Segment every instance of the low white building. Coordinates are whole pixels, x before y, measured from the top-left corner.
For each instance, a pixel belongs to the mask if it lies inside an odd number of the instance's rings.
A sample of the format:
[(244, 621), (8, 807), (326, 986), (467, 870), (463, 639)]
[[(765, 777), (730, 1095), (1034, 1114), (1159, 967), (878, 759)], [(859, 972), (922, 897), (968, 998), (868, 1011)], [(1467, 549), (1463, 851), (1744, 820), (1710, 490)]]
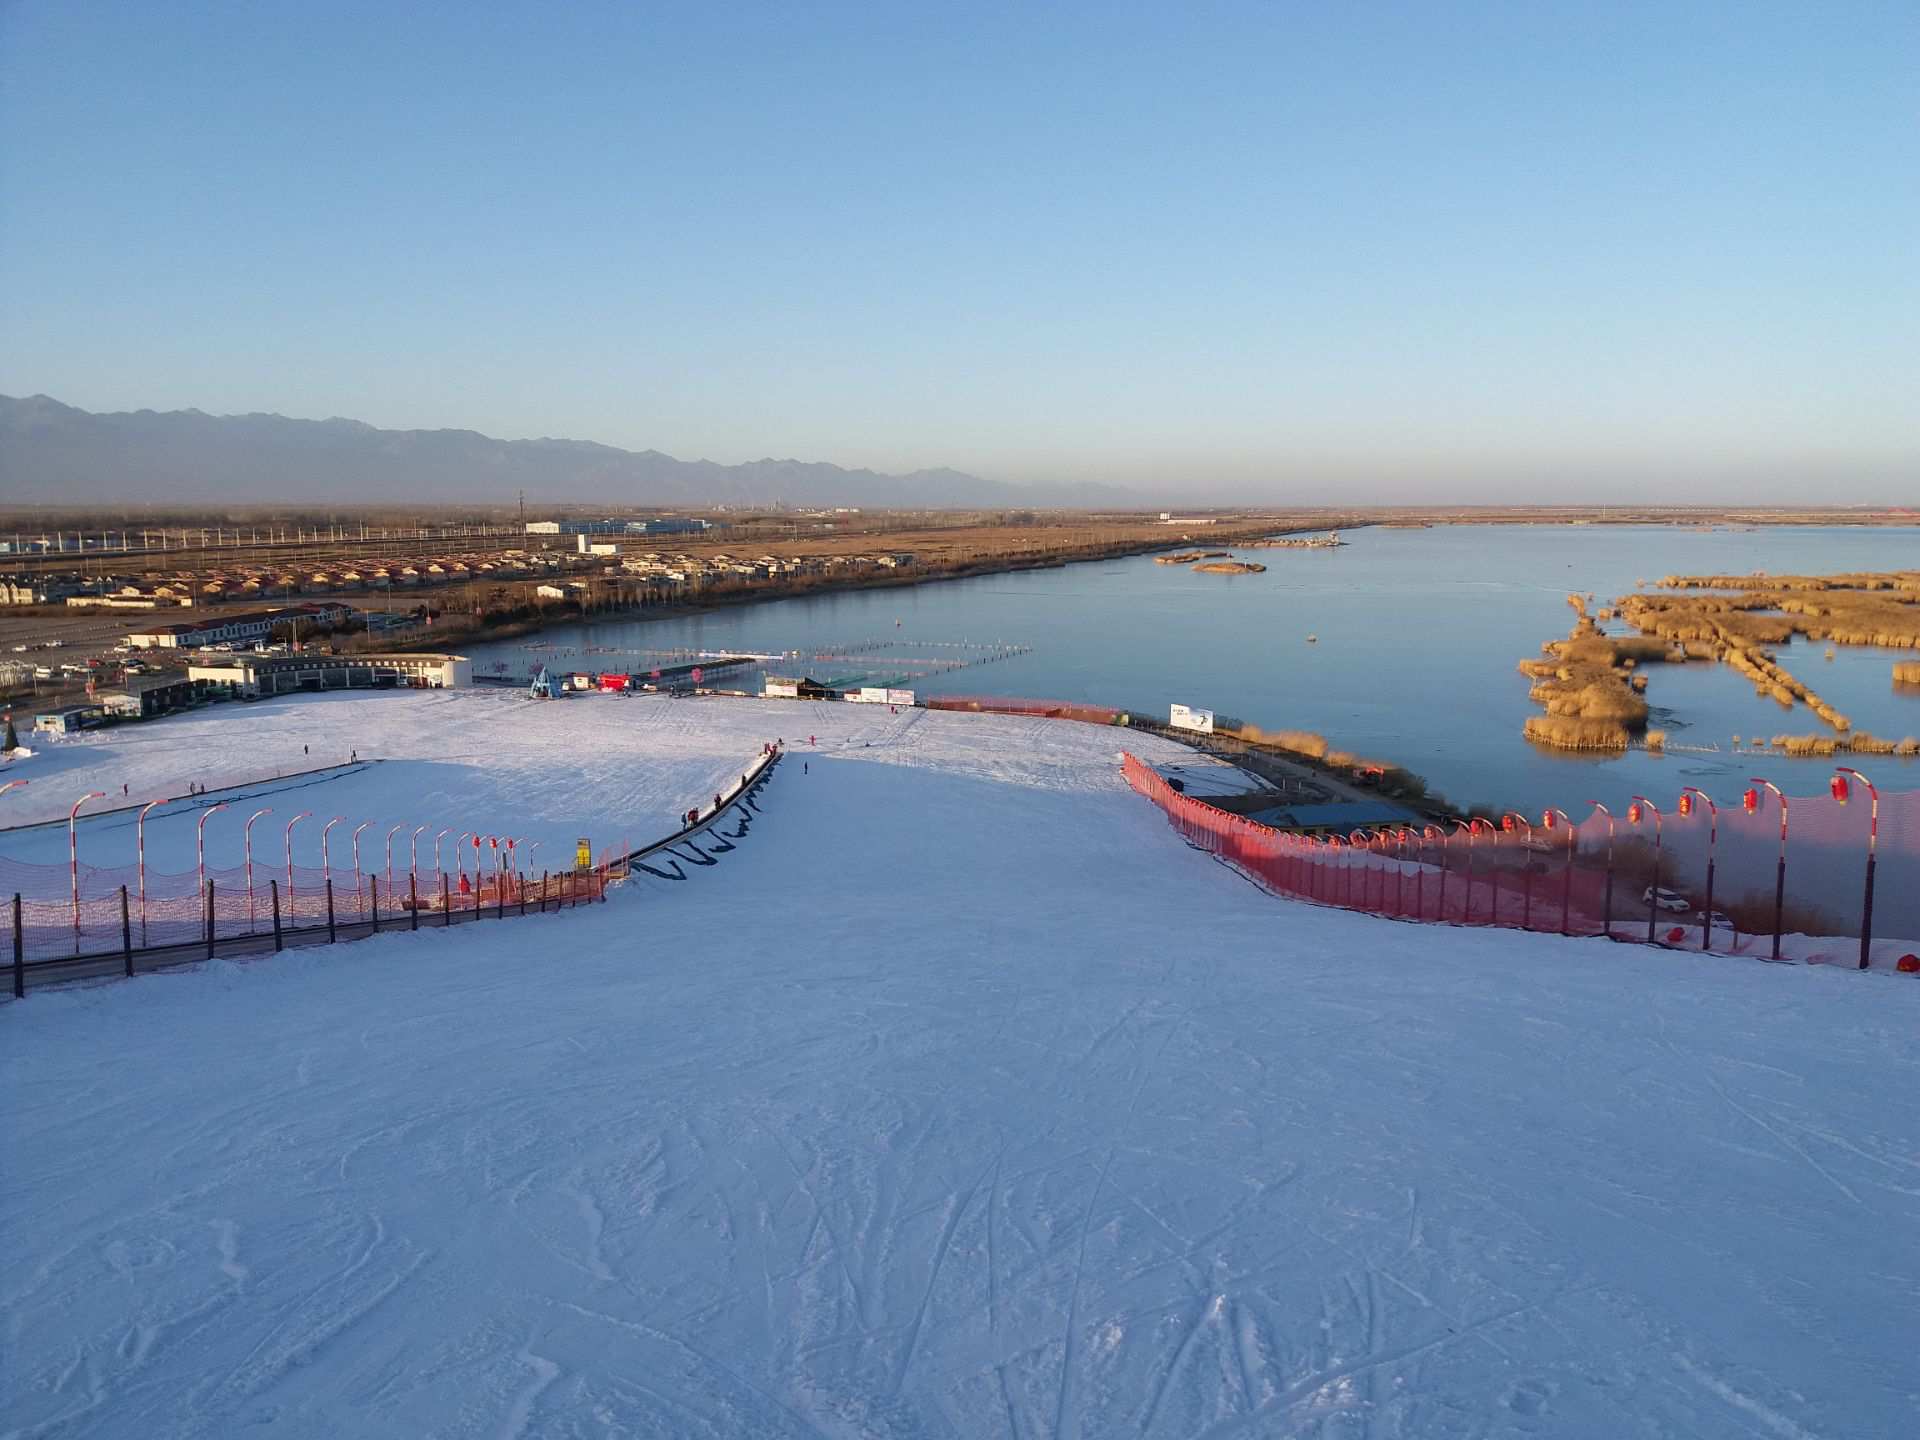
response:
[(334, 655), (312, 652), (286, 656), (237, 656), (232, 659), (190, 664), (188, 678), (223, 688), (236, 695), (263, 695), (363, 688), (465, 688), (472, 684), (471, 662), (467, 657), (447, 654), (414, 653)]

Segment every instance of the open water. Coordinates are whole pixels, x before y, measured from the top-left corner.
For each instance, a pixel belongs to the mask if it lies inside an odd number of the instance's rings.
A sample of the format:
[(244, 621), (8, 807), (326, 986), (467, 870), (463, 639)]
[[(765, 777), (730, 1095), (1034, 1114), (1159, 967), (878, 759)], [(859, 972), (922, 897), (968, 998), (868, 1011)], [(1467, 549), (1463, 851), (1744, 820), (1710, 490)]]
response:
[[(1651, 666), (1648, 698), (1672, 745), (1718, 748), (1600, 758), (1539, 749), (1520, 736), (1533, 707), (1515, 663), (1570, 629), (1569, 592), (1592, 593), (1600, 605), (1666, 573), (1812, 573), (1920, 568), (1920, 528), (1784, 527), (1757, 530), (1606, 526), (1453, 526), (1349, 531), (1341, 549), (1237, 551), (1269, 567), (1258, 576), (1201, 575), (1143, 557), (892, 589), (832, 593), (650, 621), (626, 618), (553, 630), (527, 643), (474, 648), (477, 670), (500, 661), (519, 673), (552, 656), (566, 669), (644, 669), (639, 650), (852, 652), (862, 642), (883, 642), (881, 657), (773, 665), (828, 680), (887, 669), (886, 654), (948, 660), (986, 653), (904, 642), (1029, 645), (1030, 653), (906, 682), (923, 694), (1016, 695), (1114, 704), (1164, 719), (1169, 702), (1185, 702), (1269, 727), (1317, 730), (1339, 747), (1407, 766), (1457, 803), (1485, 802), (1535, 812), (1549, 803), (1575, 810), (1590, 798), (1618, 804), (1638, 790), (1665, 800), (1690, 783), (1732, 801), (1749, 775), (1763, 772), (1793, 794), (1823, 789), (1833, 762), (1731, 754), (1732, 736), (1822, 732), (1823, 724), (1801, 706), (1788, 714), (1724, 665)], [(1824, 645), (1801, 641), (1779, 648), (1780, 661), (1863, 728), (1883, 736), (1920, 735), (1920, 691), (1892, 686), (1891, 663), (1914, 654), (1842, 647), (1827, 661)], [(1920, 787), (1920, 763), (1877, 756), (1859, 763), (1886, 788)]]

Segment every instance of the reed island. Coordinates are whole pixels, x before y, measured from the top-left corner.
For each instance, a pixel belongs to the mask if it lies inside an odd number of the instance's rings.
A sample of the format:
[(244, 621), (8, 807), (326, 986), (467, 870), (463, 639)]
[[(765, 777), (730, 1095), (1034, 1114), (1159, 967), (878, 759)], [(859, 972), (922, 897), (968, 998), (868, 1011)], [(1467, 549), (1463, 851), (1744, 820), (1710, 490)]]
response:
[[(1567, 639), (1544, 643), (1542, 658), (1521, 660), (1518, 668), (1535, 681), (1529, 696), (1546, 714), (1527, 718), (1523, 732), (1530, 741), (1565, 749), (1625, 750), (1639, 737), (1650, 750), (1664, 746), (1663, 732), (1648, 729), (1647, 677), (1640, 667), (1652, 663), (1725, 663), (1749, 679), (1759, 693), (1790, 711), (1802, 705), (1828, 728), (1818, 732), (1748, 738), (1749, 747), (1792, 755), (1920, 754), (1920, 739), (1886, 739), (1861, 730), (1778, 659), (1777, 650), (1799, 636), (1826, 643), (1829, 658), (1839, 644), (1920, 649), (1920, 571), (1814, 576), (1666, 576), (1651, 593), (1637, 591), (1590, 615), (1591, 596), (1569, 595), (1577, 619)], [(1920, 662), (1898, 662), (1893, 669), (1895, 684), (1920, 682)], [(1631, 626), (1638, 634), (1614, 637), (1601, 631), (1599, 623), (1616, 620)]]

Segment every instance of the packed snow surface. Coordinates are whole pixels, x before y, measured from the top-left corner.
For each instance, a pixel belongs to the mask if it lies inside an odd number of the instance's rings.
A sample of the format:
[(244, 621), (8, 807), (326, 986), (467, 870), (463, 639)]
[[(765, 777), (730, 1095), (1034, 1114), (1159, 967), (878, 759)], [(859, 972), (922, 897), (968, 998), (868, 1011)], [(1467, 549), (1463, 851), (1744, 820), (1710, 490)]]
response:
[[(641, 879), (603, 906), (39, 994), (4, 1010), (0, 1433), (12, 1436), (1545, 1436), (1854, 1437), (1914, 1434), (1920, 1294), (1920, 986), (1905, 978), (1381, 921), (1277, 901), (1189, 848), (1117, 779), (1116, 735), (1068, 723), (761, 702), (586, 699), (546, 705), (479, 694), (288, 703), (150, 727), (153, 739), (218, 733), (277, 754), (295, 727), (352, 725), (401, 810), (433, 791), (477, 811), (516, 805), (559, 837), (617, 806), (646, 834), (776, 734), (795, 744), (739, 848), (680, 883)], [(118, 742), (60, 749), (72, 777), (106, 789), (115, 764), (169, 765)]]

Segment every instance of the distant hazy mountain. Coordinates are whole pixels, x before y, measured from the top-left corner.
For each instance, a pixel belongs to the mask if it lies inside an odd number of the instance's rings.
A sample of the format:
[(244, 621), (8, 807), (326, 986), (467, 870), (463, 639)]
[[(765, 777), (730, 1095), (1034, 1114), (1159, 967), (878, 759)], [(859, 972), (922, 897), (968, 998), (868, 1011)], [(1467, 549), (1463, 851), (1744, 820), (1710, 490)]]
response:
[(699, 506), (725, 503), (915, 507), (1086, 506), (1139, 502), (1120, 489), (1091, 485), (1023, 487), (943, 468), (893, 475), (814, 462), (768, 459), (732, 466), (570, 440), (503, 441), (465, 430), (382, 430), (346, 418), (312, 422), (269, 414), (214, 416), (199, 411), (90, 413), (38, 395), (23, 399), (0, 396), (0, 498), (12, 503), (78, 505), (146, 500), (162, 503), (509, 503), (523, 489), (529, 501)]

